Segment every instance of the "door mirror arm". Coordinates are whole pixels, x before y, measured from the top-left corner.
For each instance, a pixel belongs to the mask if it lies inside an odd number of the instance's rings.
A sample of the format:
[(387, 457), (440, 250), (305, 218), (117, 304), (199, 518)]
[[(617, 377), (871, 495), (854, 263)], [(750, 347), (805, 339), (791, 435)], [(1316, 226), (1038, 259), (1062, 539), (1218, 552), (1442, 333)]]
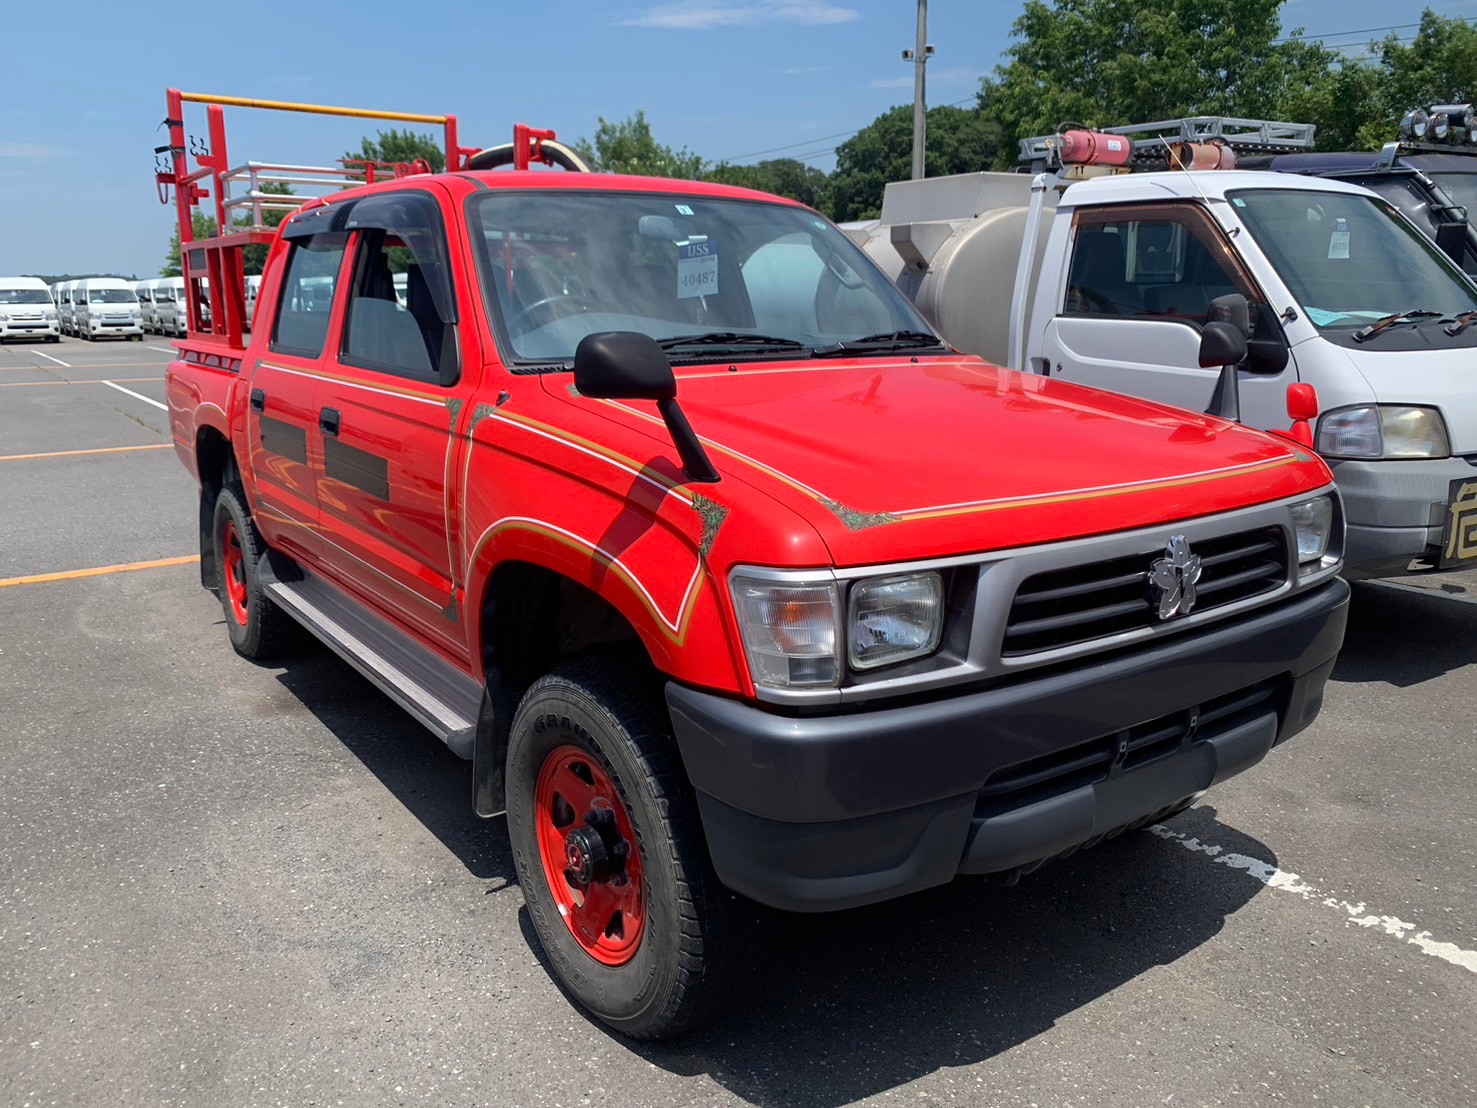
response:
[(721, 478), (677, 402), (675, 376), (665, 353), (653, 338), (640, 332), (608, 331), (586, 335), (577, 346), (574, 359), (574, 382), (579, 394), (597, 399), (651, 400), (655, 402), (677, 450), (686, 475), (691, 482), (716, 483)]

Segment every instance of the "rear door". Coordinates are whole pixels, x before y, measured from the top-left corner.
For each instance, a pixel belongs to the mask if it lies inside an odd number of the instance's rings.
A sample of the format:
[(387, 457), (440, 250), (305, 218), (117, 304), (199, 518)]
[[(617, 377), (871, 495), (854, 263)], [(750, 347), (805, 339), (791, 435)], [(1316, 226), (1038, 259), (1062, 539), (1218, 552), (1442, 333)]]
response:
[(1070, 252), (1058, 314), (1047, 322), (1039, 348), (1049, 376), (1202, 411), (1210, 404), (1220, 368), (1200, 368), (1198, 357), (1201, 334), (1211, 299), (1237, 291), (1247, 298), (1253, 313), (1252, 347), (1259, 372), (1240, 374), (1244, 420), (1262, 427), (1283, 420), (1285, 384), (1297, 378), (1281, 328), (1264, 297), (1221, 232), (1201, 208), (1191, 203), (1082, 208), (1075, 212)]
[(297, 219), (286, 234), (290, 244), (282, 263), (284, 272), (266, 355), (251, 368), (247, 424), (258, 514), (278, 545), (313, 562), (320, 558), (317, 442), (319, 377), (331, 356), (328, 338), (336, 320), (334, 292), (344, 265), (349, 236), (341, 231), (314, 231), (322, 219)]
[(345, 224), (355, 237), (334, 371), (323, 378), (317, 398), (323, 457), (318, 486), (326, 564), (334, 576), (455, 657), (465, 658), (466, 637), (457, 612), (462, 585), (453, 523), (460, 506), (453, 498), (458, 441), (452, 429), (476, 382), (461, 371), (467, 335), (458, 320), (442, 191), (436, 186), (380, 193), (356, 202)]

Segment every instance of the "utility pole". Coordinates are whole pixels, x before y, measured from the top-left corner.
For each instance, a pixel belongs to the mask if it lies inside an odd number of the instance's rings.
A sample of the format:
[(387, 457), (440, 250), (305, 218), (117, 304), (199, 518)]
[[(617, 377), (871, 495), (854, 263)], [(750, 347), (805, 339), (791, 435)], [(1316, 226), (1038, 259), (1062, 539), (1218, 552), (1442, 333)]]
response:
[(925, 175), (926, 124), (926, 62), (934, 54), (934, 47), (926, 43), (927, 33), (927, 0), (918, 0), (916, 38), (915, 48), (902, 51), (903, 60), (913, 62), (915, 69), (912, 162), (912, 179), (922, 179)]

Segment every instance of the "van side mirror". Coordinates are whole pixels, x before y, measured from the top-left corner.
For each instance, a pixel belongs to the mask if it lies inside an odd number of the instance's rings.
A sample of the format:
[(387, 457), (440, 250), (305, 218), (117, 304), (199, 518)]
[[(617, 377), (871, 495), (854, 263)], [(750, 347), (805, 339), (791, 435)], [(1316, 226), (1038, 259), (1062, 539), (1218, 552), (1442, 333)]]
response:
[(1247, 352), (1247, 343), (1245, 332), (1226, 322), (1213, 321), (1204, 325), (1199, 351), (1199, 363), (1202, 368), (1211, 368), (1230, 365), (1237, 366), (1245, 359)]
[(653, 338), (641, 332), (610, 331), (586, 335), (577, 346), (574, 359), (574, 384), (580, 395), (598, 399), (654, 400), (677, 449), (686, 475), (692, 482), (717, 483), (720, 477), (677, 402), (675, 375), (665, 353)]
[(1460, 222), (1442, 223), (1435, 228), (1435, 244), (1446, 256), (1459, 265), (1463, 264), (1469, 231), (1469, 226), (1464, 220)]
[(1207, 314), (1207, 322), (1219, 322), (1229, 324), (1249, 339), (1251, 334), (1250, 307), (1245, 297), (1238, 293), (1231, 293), (1216, 297), (1209, 302)]

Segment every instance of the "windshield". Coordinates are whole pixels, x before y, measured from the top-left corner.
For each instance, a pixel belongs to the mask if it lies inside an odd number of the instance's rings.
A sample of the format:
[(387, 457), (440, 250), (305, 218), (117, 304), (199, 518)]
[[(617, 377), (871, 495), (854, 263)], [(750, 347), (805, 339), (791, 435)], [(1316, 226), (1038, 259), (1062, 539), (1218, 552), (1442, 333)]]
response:
[(87, 291), (86, 298), (89, 303), (117, 304), (130, 303), (137, 303), (137, 297), (131, 289), (91, 289)]
[(1477, 294), (1431, 242), (1399, 217), (1387, 202), (1364, 195), (1291, 189), (1287, 190), (1235, 190), (1227, 194), (1238, 214), (1311, 320), (1319, 329), (1352, 330), (1396, 313), (1422, 309), (1444, 319), (1477, 308)]
[(845, 235), (810, 210), (780, 204), (675, 195), (542, 190), (538, 192), (483, 192), (472, 197), (470, 214), (489, 304), (516, 359), (524, 361), (568, 361), (585, 334), (615, 330), (638, 331), (658, 340), (701, 335), (709, 345), (672, 352), (673, 357), (730, 357), (721, 348), (742, 344), (749, 353), (760, 353), (765, 345), (757, 336), (812, 348), (897, 332), (931, 331), (920, 315)]
[(46, 291), (33, 289), (0, 289), (0, 304), (48, 305), (52, 303), (50, 296)]

